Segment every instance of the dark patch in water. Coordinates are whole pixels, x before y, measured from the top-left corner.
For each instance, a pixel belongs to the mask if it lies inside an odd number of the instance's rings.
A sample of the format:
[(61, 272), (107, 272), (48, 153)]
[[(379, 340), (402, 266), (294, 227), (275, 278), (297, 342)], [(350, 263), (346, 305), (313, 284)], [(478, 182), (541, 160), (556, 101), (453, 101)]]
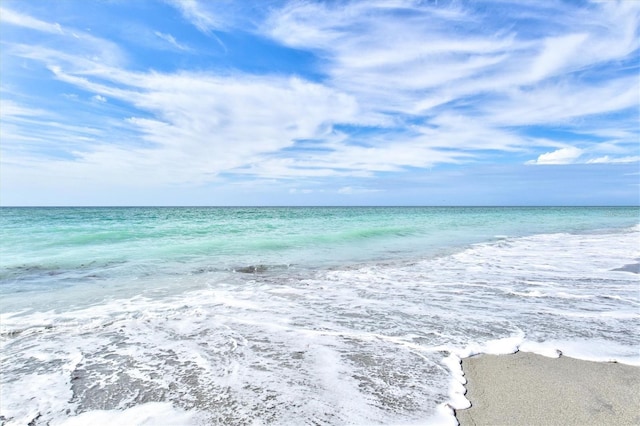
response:
[(54, 326), (50, 324), (40, 326), (33, 326), (21, 329), (17, 329), (5, 332), (0, 333), (0, 337), (7, 338), (11, 338), (16, 337), (27, 331), (38, 332), (42, 332), (54, 329)]
[(261, 264), (256, 265), (234, 266), (225, 268), (223, 267), (215, 267), (207, 266), (198, 268), (191, 271), (191, 274), (197, 275), (200, 274), (220, 272), (229, 272), (249, 274), (257, 274), (281, 270), (286, 270), (290, 269), (292, 265), (278, 264), (271, 265)]
[(275, 264), (271, 265), (259, 264), (258, 265), (238, 266), (232, 268), (232, 271), (237, 273), (254, 274), (261, 274), (269, 272), (289, 270), (293, 266), (289, 264)]
[(39, 411), (36, 416), (28, 423), (28, 426), (36, 426), (38, 424), (37, 422), (40, 417), (42, 417), (42, 415)]
[(197, 275), (200, 274), (216, 272), (225, 271), (229, 271), (224, 269), (213, 267), (201, 267), (191, 271), (191, 274)]
[(270, 269), (269, 267), (265, 265), (260, 264), (258, 265), (252, 265), (233, 268), (234, 272), (245, 273), (250, 273), (254, 274), (259, 273), (263, 273)]
[(628, 272), (638, 274), (640, 274), (640, 263), (634, 263), (632, 264), (628, 264), (623, 266), (619, 268), (614, 269), (611, 271), (617, 271)]
[(77, 280), (101, 278), (101, 271), (116, 266), (124, 265), (127, 261), (116, 260), (111, 261), (101, 262), (92, 261), (75, 266), (41, 265), (28, 265), (28, 264), (5, 268), (0, 271), (0, 281), (17, 281), (21, 282), (28, 281), (34, 281), (38, 282), (43, 277), (49, 278), (54, 277), (59, 280)]

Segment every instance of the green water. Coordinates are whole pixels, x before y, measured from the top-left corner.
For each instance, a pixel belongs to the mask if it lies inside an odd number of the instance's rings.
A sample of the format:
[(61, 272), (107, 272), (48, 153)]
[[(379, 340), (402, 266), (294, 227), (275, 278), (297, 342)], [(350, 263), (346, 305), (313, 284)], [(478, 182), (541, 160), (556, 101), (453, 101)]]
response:
[(345, 208), (152, 208), (1, 208), (0, 220), (2, 233), (0, 278), (3, 292), (22, 290), (21, 284), (29, 284), (43, 291), (54, 285), (99, 278), (131, 279), (144, 275), (188, 274), (199, 271), (224, 271), (279, 268), (323, 268), (377, 260), (414, 259), (449, 252), (473, 243), (492, 240), (501, 236), (515, 237), (539, 233), (582, 232), (633, 226), (639, 222), (639, 210), (635, 208), (452, 208), (387, 207)]

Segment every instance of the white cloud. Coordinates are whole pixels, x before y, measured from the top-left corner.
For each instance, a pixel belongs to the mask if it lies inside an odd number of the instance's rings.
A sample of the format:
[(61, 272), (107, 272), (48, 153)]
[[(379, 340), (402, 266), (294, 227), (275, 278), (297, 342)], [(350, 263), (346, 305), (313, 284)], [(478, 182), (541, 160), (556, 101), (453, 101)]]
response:
[(602, 164), (623, 163), (627, 163), (640, 162), (640, 156), (631, 156), (615, 158), (612, 158), (608, 156), (604, 156), (598, 158), (592, 159), (587, 161), (587, 164)]
[[(566, 147), (555, 151), (542, 154), (535, 160), (528, 161), (526, 164), (533, 165), (555, 165), (578, 164), (619, 164), (640, 162), (640, 156), (611, 156), (607, 155), (593, 158), (589, 158), (589, 153), (584, 150), (574, 147)], [(590, 150), (591, 155), (595, 149)]]
[(534, 81), (541, 80), (556, 73), (571, 62), (572, 56), (588, 38), (588, 34), (584, 33), (578, 33), (545, 39), (540, 54), (532, 61), (530, 75), (527, 77)]
[(379, 189), (372, 189), (368, 188), (358, 187), (344, 186), (346, 187), (342, 187), (336, 191), (340, 194), (346, 195), (363, 194), (379, 192), (383, 191)]
[(180, 11), (184, 18), (197, 28), (201, 32), (211, 37), (226, 51), (227, 49), (223, 42), (213, 32), (217, 30), (224, 30), (228, 28), (230, 24), (225, 18), (229, 15), (223, 15), (222, 11), (231, 8), (229, 3), (219, 1), (214, 4), (219, 9), (215, 12), (206, 6), (211, 6), (211, 2), (202, 3), (195, 0), (164, 0), (168, 3)]
[(0, 22), (13, 25), (29, 28), (35, 30), (52, 34), (63, 34), (64, 32), (58, 23), (49, 23), (9, 9), (0, 7)]
[[(81, 58), (86, 62), (92, 62), (113, 65), (121, 65), (126, 62), (124, 53), (116, 43), (93, 35), (87, 32), (74, 29), (63, 28), (59, 23), (51, 23), (34, 18), (6, 8), (0, 8), (0, 22), (12, 25), (19, 26), (54, 35), (64, 41), (63, 44), (65, 50), (74, 52), (74, 55), (62, 54), (67, 57), (75, 57), (77, 61)], [(35, 50), (36, 46), (30, 45), (26, 44), (16, 44), (12, 47), (18, 52)], [(44, 48), (38, 49), (42, 51), (48, 50)]]
[(202, 4), (195, 0), (165, 0), (171, 5), (178, 9), (185, 18), (201, 31), (205, 33), (209, 33), (213, 30), (221, 29), (226, 27), (226, 23), (215, 14), (210, 11)]
[(592, 149), (588, 152), (582, 149), (574, 147), (565, 147), (552, 152), (549, 152), (541, 155), (535, 160), (528, 161), (526, 164), (535, 165), (552, 165), (575, 164), (618, 164), (640, 162), (640, 156), (611, 156), (607, 155), (593, 158), (587, 158), (598, 149)]
[(487, 120), (497, 125), (524, 125), (558, 123), (568, 123), (575, 118), (607, 113), (632, 108), (639, 104), (640, 82), (636, 76), (612, 79), (597, 86), (585, 83), (563, 83), (539, 85), (533, 88), (509, 90), (502, 98), (488, 101), (482, 110)]
[(567, 148), (562, 148), (555, 151), (542, 154), (535, 160), (527, 162), (527, 164), (547, 165), (551, 165), (572, 164), (583, 154), (583, 150), (575, 147), (565, 147)]
[[(155, 73), (140, 75), (133, 73), (113, 72), (105, 67), (99, 77), (111, 84), (93, 82), (86, 78), (68, 74), (60, 67), (52, 67), (58, 78), (81, 88), (99, 93), (99, 97), (111, 96), (134, 105), (142, 111), (153, 114), (155, 118), (131, 117), (126, 122), (149, 144), (147, 148), (125, 149), (119, 141), (107, 141), (91, 150), (76, 153), (74, 164), (70, 164), (68, 170), (76, 168), (79, 175), (86, 172), (86, 165), (91, 165), (92, 170), (102, 170), (107, 175), (113, 175), (117, 172), (127, 175), (140, 175), (139, 181), (152, 182), (201, 182), (213, 179), (218, 173), (261, 162), (264, 156), (294, 145), (297, 139), (322, 139), (327, 136), (333, 123), (355, 121), (358, 109), (357, 103), (350, 97), (323, 86), (295, 78), (279, 77), (231, 76), (223, 77), (201, 73), (159, 74)], [(131, 87), (115, 89), (114, 85), (127, 82)], [(315, 171), (305, 171), (304, 176), (314, 175)], [(163, 171), (156, 174), (153, 169)]]
[[(505, 27), (487, 26), (487, 17), (477, 10), (458, 3), (437, 4), (406, 1), (392, 2), (341, 2), (342, 4), (294, 2), (273, 11), (263, 28), (264, 33), (289, 46), (317, 51), (325, 59), (324, 70), (329, 77), (328, 84), (357, 98), (364, 114), (375, 119), (377, 125), (391, 128), (405, 127), (404, 118), (421, 117), (425, 123), (423, 143), (433, 147), (467, 150), (522, 150), (545, 143), (545, 139), (525, 137), (508, 127), (555, 124), (566, 127), (567, 132), (586, 128), (583, 118), (631, 109), (638, 104), (639, 81), (635, 75), (610, 77), (597, 82), (571, 74), (576, 71), (605, 66), (608, 62), (628, 59), (639, 45), (635, 32), (640, 22), (640, 3), (626, 2), (594, 3), (582, 8), (563, 3), (516, 3), (506, 11)], [(532, 20), (531, 27), (511, 25), (523, 15)], [(547, 138), (548, 146), (557, 147), (560, 143)], [(454, 116), (457, 125), (447, 124)], [(594, 138), (598, 129), (592, 128)]]
[(14, 117), (45, 116), (50, 114), (47, 111), (42, 109), (26, 107), (8, 99), (4, 99), (0, 98), (0, 120), (4, 120)]
[[(356, 96), (375, 113), (392, 111), (414, 113), (418, 103), (422, 108), (431, 102), (424, 98), (434, 95), (424, 91), (446, 86), (460, 79), (475, 78), (480, 74), (498, 66), (506, 59), (505, 52), (521, 49), (510, 34), (489, 34), (481, 37), (449, 33), (448, 28), (461, 23), (468, 24), (475, 18), (456, 6), (435, 7), (429, 6), (423, 7), (414, 2), (350, 2), (332, 5), (325, 3), (294, 3), (272, 13), (263, 30), (278, 41), (297, 48), (316, 50), (327, 61), (324, 66), (333, 86)], [(393, 13), (401, 10), (405, 14), (413, 14), (410, 19), (404, 19)], [(436, 94), (437, 99), (448, 98), (440, 94)]]
[[(544, 15), (536, 16), (531, 5), (514, 3), (514, 8), (504, 8), (504, 22), (492, 22), (471, 4), (403, 1), (341, 2), (290, 2), (279, 8), (272, 5), (268, 18), (254, 30), (278, 43), (316, 54), (322, 77), (316, 82), (284, 75), (252, 75), (231, 69), (222, 74), (213, 71), (193, 72), (128, 71), (121, 48), (105, 39), (2, 9), (2, 22), (62, 37), (64, 42), (57, 49), (54, 42), (41, 45), (5, 43), (10, 55), (44, 64), (59, 81), (95, 94), (93, 100), (133, 106), (125, 119), (87, 126), (92, 132), (56, 118), (57, 125), (40, 128), (32, 141), (63, 140), (60, 131), (67, 129), (76, 146), (63, 145), (70, 159), (41, 162), (22, 156), (13, 159), (42, 172), (43, 179), (62, 170), (69, 179), (89, 178), (153, 185), (166, 183), (195, 184), (212, 181), (223, 172), (244, 178), (310, 179), (371, 176), (443, 164), (459, 164), (488, 158), (495, 153), (549, 150), (527, 164), (560, 164), (634, 161), (632, 140), (639, 134), (635, 122), (623, 129), (606, 120), (607, 115), (637, 107), (640, 84), (635, 74), (598, 75), (597, 69), (613, 62), (628, 60), (639, 44), (636, 35), (640, 8), (625, 2), (595, 3), (580, 8), (561, 3), (546, 3)], [(237, 4), (169, 0), (199, 31), (215, 38), (214, 31), (231, 31), (239, 20), (231, 15)], [(579, 149), (547, 136), (531, 137), (520, 126), (545, 126), (551, 123), (567, 132), (583, 132)], [(156, 31), (154, 35), (182, 52), (188, 49), (170, 34)], [(29, 137), (16, 120), (3, 130), (16, 139)], [(13, 105), (13, 116), (34, 115), (38, 108)], [(530, 16), (531, 26), (513, 26), (520, 14)], [(362, 134), (338, 126), (374, 129)], [(356, 193), (361, 187), (343, 187), (343, 193)]]
[(184, 51), (190, 51), (192, 50), (188, 47), (178, 42), (177, 41), (174, 36), (157, 31), (155, 31), (154, 34), (161, 39), (167, 42), (173, 47), (179, 50)]

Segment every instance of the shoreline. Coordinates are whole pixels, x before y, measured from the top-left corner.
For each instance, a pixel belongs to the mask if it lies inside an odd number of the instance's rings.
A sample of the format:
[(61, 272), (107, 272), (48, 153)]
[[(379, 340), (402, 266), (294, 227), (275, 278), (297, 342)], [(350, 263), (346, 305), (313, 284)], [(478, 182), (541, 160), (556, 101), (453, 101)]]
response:
[(527, 352), (518, 352), (508, 355), (492, 355), (484, 354), (462, 359), (462, 369), (467, 380), (465, 397), (471, 402), (471, 408), (456, 410), (455, 415), (461, 426), (474, 425), (601, 425), (605, 424), (626, 425), (640, 424), (640, 367), (614, 362), (600, 362), (586, 361), (568, 357), (551, 358)]

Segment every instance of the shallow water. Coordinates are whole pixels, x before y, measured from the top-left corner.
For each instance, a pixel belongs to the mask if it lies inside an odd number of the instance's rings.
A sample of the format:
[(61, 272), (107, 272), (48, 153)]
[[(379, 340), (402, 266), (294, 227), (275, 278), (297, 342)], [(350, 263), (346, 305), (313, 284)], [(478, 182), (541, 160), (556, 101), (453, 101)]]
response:
[(412, 424), (455, 423), (451, 408), (463, 406), (456, 359), (478, 352), (510, 352), (518, 348), (551, 354), (558, 350), (579, 358), (639, 364), (639, 279), (633, 268), (640, 260), (640, 221), (638, 208), (138, 208), (10, 209), (1, 209), (2, 234), (0, 279), (2, 351), (1, 415), (5, 424), (142, 423), (146, 416), (159, 422), (246, 424)]

